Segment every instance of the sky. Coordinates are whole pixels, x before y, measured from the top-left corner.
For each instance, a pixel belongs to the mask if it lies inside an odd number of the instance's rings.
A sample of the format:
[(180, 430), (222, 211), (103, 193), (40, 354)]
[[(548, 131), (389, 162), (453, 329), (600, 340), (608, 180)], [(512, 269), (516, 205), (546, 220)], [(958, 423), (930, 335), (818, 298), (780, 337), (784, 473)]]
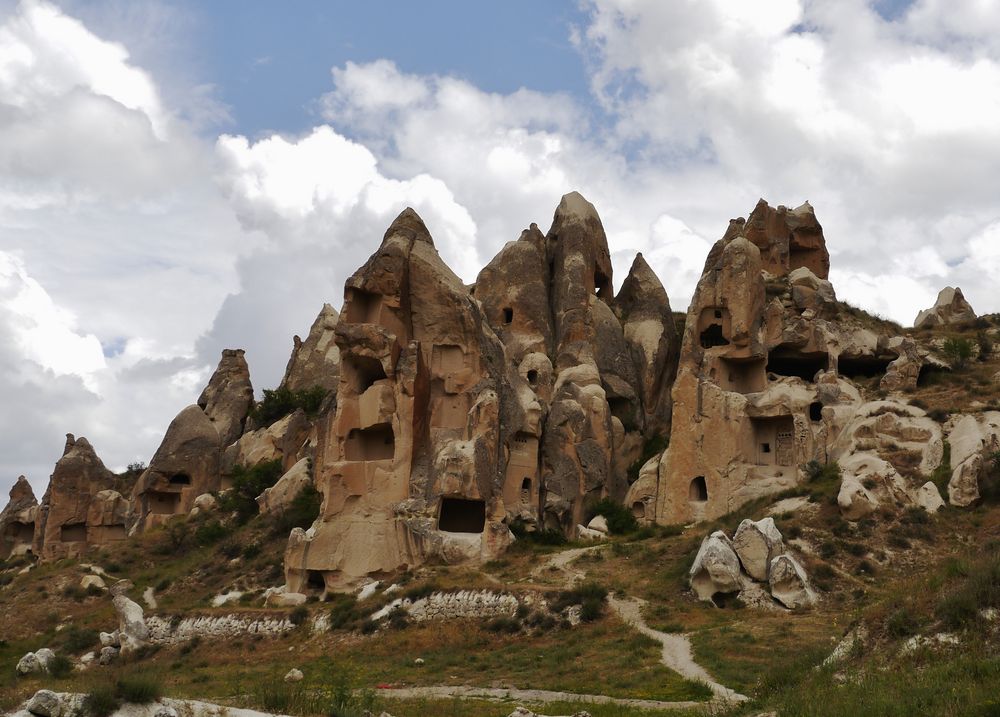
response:
[(685, 310), (709, 248), (735, 216), (747, 216), (759, 198), (793, 207), (809, 200), (825, 230), (838, 297), (908, 325), (945, 285), (959, 285), (978, 313), (1000, 311), (1000, 196), (1000, 0), (615, 0), (403, 3), (134, 0), (0, 0), (0, 461), (0, 490), (24, 473), (41, 496), (68, 432), (87, 437), (112, 469), (150, 459), (173, 415), (196, 399), (225, 347), (245, 348), (256, 392), (278, 385), (296, 333), (303, 337), (325, 301), (341, 307), (344, 281), (377, 247), (388, 224), (407, 205), (421, 213), (444, 260), (466, 281), (533, 221), (545, 231), (561, 195), (576, 189), (595, 204), (605, 224), (619, 286), (636, 252), (641, 252), (663, 281), (675, 310)]

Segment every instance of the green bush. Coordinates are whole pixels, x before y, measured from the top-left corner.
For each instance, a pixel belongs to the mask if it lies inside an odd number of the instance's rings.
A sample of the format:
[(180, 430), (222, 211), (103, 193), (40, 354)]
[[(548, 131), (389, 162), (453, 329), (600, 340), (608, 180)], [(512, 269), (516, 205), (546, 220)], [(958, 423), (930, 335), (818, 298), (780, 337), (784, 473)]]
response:
[(616, 535), (623, 535), (636, 531), (639, 526), (635, 517), (627, 507), (609, 498), (605, 498), (595, 504), (592, 510), (595, 515), (603, 515), (607, 521), (610, 532)]
[(203, 523), (197, 527), (194, 533), (194, 538), (196, 543), (201, 546), (212, 545), (228, 535), (231, 531), (218, 520), (210, 520)]
[(1000, 557), (994, 556), (968, 570), (968, 574), (949, 592), (938, 603), (935, 613), (947, 629), (956, 630), (971, 626), (979, 620), (980, 611), (991, 608), (1000, 610)]
[(296, 626), (299, 626), (305, 623), (309, 616), (309, 611), (305, 606), (299, 605), (292, 610), (288, 618), (291, 623)]
[(638, 480), (642, 466), (652, 458), (658, 454), (663, 452), (669, 446), (669, 436), (655, 435), (645, 441), (639, 458), (631, 464), (627, 471), (627, 480), (630, 485)]
[(85, 697), (83, 703), (83, 711), (90, 717), (108, 717), (118, 709), (120, 701), (113, 686), (109, 684), (102, 684), (93, 688)]
[(559, 592), (556, 597), (550, 604), (550, 609), (555, 613), (560, 613), (567, 608), (573, 605), (583, 605), (587, 603), (603, 605), (609, 591), (599, 584), (592, 582), (587, 582), (569, 590)]
[(62, 633), (63, 637), (63, 646), (68, 652), (75, 653), (82, 652), (97, 644), (99, 638), (99, 634), (97, 630), (90, 628), (83, 628), (76, 625), (72, 625)]
[(341, 595), (337, 594), (334, 598), (336, 602), (329, 612), (329, 627), (330, 631), (342, 629), (352, 629), (358, 626), (363, 616), (353, 596)]
[(839, 464), (835, 461), (824, 464), (814, 459), (806, 463), (803, 467), (805, 473), (808, 481), (812, 483), (834, 481), (839, 480), (841, 474)]
[(129, 675), (120, 677), (116, 684), (116, 693), (125, 703), (136, 704), (146, 704), (157, 701), (162, 695), (162, 688), (158, 681), (144, 675)]
[(219, 505), (222, 511), (235, 513), (239, 524), (245, 523), (260, 512), (256, 499), (265, 489), (274, 485), (283, 473), (281, 459), (259, 463), (253, 467), (235, 466), (229, 475), (232, 480), (232, 488), (218, 496)]
[(959, 369), (964, 368), (972, 357), (976, 348), (976, 344), (972, 340), (958, 337), (950, 337), (944, 340), (942, 347), (942, 351), (946, 357), (950, 360), (954, 369)]
[(66, 655), (58, 654), (49, 661), (47, 669), (50, 675), (55, 678), (60, 679), (64, 678), (70, 675), (73, 669), (73, 663)]
[(900, 608), (891, 614), (886, 623), (886, 628), (889, 635), (894, 638), (898, 639), (913, 636), (920, 630), (920, 622), (912, 612), (906, 608)]
[(285, 387), (263, 390), (263, 399), (255, 405), (250, 414), (256, 425), (263, 427), (269, 426), (278, 420), (301, 408), (310, 416), (314, 416), (319, 410), (328, 391), (320, 386), (315, 386), (311, 388), (293, 391)]
[(509, 526), (510, 530), (518, 540), (526, 544), (533, 543), (533, 544), (549, 546), (559, 546), (568, 542), (566, 536), (560, 530), (550, 529), (529, 531), (526, 523), (519, 518), (513, 520)]
[(281, 534), (286, 534), (296, 527), (308, 529), (319, 516), (322, 500), (322, 494), (311, 484), (307, 484), (275, 519), (275, 531)]
[(501, 634), (514, 634), (520, 632), (521, 628), (520, 621), (512, 617), (501, 616), (494, 618), (487, 623), (486, 629), (491, 632)]

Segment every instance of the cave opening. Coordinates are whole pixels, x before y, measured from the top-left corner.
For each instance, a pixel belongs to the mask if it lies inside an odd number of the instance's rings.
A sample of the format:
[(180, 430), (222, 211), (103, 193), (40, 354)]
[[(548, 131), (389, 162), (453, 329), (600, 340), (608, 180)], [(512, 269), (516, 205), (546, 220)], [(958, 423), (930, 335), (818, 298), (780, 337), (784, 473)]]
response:
[(822, 409), (823, 407), (821, 402), (816, 401), (809, 404), (809, 417), (811, 421), (818, 422), (822, 420)]
[(453, 497), (442, 497), (439, 511), (438, 529), (442, 531), (462, 533), (482, 533), (485, 527), (486, 511), (485, 501), (481, 500), (457, 498)]
[(172, 475), (169, 479), (169, 485), (179, 485), (184, 486), (191, 485), (191, 480), (190, 476), (184, 473), (179, 473)]
[(766, 372), (785, 377), (798, 377), (808, 382), (813, 382), (817, 373), (828, 369), (828, 355), (822, 352), (810, 353), (805, 353), (789, 351), (772, 351), (768, 356), (766, 367)]
[(509, 307), (505, 307), (502, 311), (503, 315), (503, 320), (504, 324), (511, 324), (513, 320), (513, 309)]
[(367, 461), (390, 460), (394, 457), (395, 450), (393, 429), (390, 423), (381, 423), (362, 429), (352, 429), (348, 434), (345, 444), (345, 458), (349, 461)]
[(87, 526), (83, 523), (69, 523), (61, 526), (60, 531), (60, 540), (63, 542), (85, 542), (87, 538)]
[(884, 375), (889, 365), (896, 358), (862, 357), (851, 357), (839, 356), (838, 361), (838, 374), (851, 379), (860, 378), (871, 378)]
[(704, 476), (697, 476), (689, 483), (688, 499), (692, 502), (706, 502), (708, 499), (708, 491), (706, 481)]

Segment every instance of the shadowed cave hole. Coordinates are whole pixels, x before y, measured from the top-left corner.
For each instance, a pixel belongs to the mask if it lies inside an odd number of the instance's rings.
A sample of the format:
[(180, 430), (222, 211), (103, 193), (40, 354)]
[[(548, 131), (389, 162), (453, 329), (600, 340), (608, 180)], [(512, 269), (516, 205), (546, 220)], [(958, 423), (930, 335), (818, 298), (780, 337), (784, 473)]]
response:
[(822, 403), (817, 401), (810, 403), (809, 408), (809, 417), (811, 421), (817, 422), (822, 420)]
[(87, 538), (87, 529), (85, 523), (74, 523), (61, 526), (60, 533), (60, 540), (63, 542), (84, 542)]
[(350, 289), (348, 297), (346, 322), (351, 323), (376, 323), (383, 298), (381, 295), (359, 289)]
[(378, 359), (366, 356), (350, 355), (345, 357), (342, 363), (342, 368), (348, 383), (357, 395), (361, 395), (377, 381), (387, 378), (383, 365)]
[(391, 424), (383, 423), (363, 429), (353, 429), (349, 432), (345, 445), (346, 461), (366, 461), (389, 460), (394, 457), (394, 434)]
[(768, 357), (766, 372), (787, 377), (798, 377), (808, 382), (813, 382), (817, 373), (828, 368), (828, 357), (826, 353), (812, 353), (772, 352)]
[(730, 342), (726, 339), (723, 333), (723, 327), (719, 324), (711, 324), (700, 333), (700, 341), (701, 347), (707, 349), (719, 346), (729, 345)]
[(838, 373), (842, 376), (850, 378), (870, 378), (883, 375), (894, 358), (860, 357), (854, 358), (841, 356), (838, 360)]
[(442, 497), (441, 502), (438, 526), (439, 530), (450, 532), (467, 533), (482, 533), (485, 526), (485, 502), (481, 500)]
[(696, 476), (691, 482), (689, 486), (689, 501), (696, 502), (704, 502), (708, 500), (708, 493), (706, 481), (703, 476)]
[(595, 270), (594, 280), (595, 288), (595, 292), (598, 297), (602, 299), (612, 299), (612, 290), (610, 281), (606, 275), (599, 270)]
[(537, 384), (538, 376), (538, 370), (532, 369), (527, 371), (527, 380), (530, 385), (534, 386)]
[(306, 588), (311, 592), (321, 592), (325, 591), (326, 585), (323, 572), (318, 570), (308, 570), (307, 573)]
[(505, 307), (502, 311), (503, 311), (503, 320), (505, 324), (511, 324), (513, 320), (513, 309), (509, 307)]
[(645, 518), (645, 506), (644, 502), (640, 501), (634, 501), (631, 507), (632, 511), (634, 517), (639, 518)]
[(180, 473), (170, 476), (169, 481), (170, 485), (191, 485), (191, 479), (189, 475), (183, 473)]

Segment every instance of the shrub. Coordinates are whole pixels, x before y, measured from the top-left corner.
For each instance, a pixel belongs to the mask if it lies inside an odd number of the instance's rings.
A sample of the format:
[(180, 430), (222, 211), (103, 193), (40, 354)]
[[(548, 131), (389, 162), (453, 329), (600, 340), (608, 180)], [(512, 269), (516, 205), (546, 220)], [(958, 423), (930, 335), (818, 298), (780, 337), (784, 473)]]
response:
[(70, 675), (73, 669), (73, 663), (66, 655), (58, 654), (49, 661), (47, 669), (50, 675), (58, 679), (64, 678)]
[(403, 629), (409, 624), (408, 613), (402, 606), (398, 606), (389, 612), (388, 619), (389, 628), (397, 630)]
[(198, 545), (203, 546), (214, 544), (229, 534), (229, 529), (217, 520), (210, 520), (199, 525), (194, 534), (195, 541)]
[(994, 348), (993, 341), (985, 331), (979, 331), (976, 336), (976, 341), (978, 349), (978, 353), (977, 357), (979, 362), (986, 362), (991, 358)]
[(834, 461), (825, 464), (813, 459), (806, 463), (803, 467), (803, 469), (809, 482), (823, 482), (839, 480), (841, 475), (838, 463)]
[(312, 484), (307, 484), (275, 519), (275, 531), (282, 534), (286, 534), (296, 527), (308, 529), (319, 516), (322, 500), (322, 496)]
[(162, 688), (160, 684), (149, 676), (141, 675), (128, 675), (120, 678), (116, 684), (116, 693), (124, 702), (134, 704), (146, 704), (157, 701), (162, 695)]
[(919, 621), (915, 615), (906, 608), (900, 608), (891, 614), (886, 623), (886, 628), (889, 635), (894, 638), (898, 639), (911, 636), (917, 633), (920, 627)]
[(296, 626), (302, 625), (309, 618), (309, 611), (305, 606), (299, 605), (292, 610), (288, 618), (291, 623)]
[(968, 573), (955, 588), (941, 599), (935, 611), (936, 615), (948, 629), (960, 629), (970, 626), (978, 620), (980, 610), (992, 608), (1000, 608), (1000, 557), (994, 556), (973, 568), (964, 567)]
[(222, 511), (235, 513), (239, 524), (244, 523), (259, 513), (259, 507), (255, 499), (266, 489), (274, 485), (283, 473), (281, 459), (263, 462), (252, 467), (240, 466), (235, 466), (229, 474), (232, 480), (232, 488), (219, 496), (219, 504)]
[(329, 630), (335, 630), (355, 627), (362, 615), (354, 598), (350, 596), (343, 596), (337, 595), (337, 601), (329, 613)]
[(99, 639), (99, 635), (97, 630), (90, 628), (83, 628), (76, 625), (71, 625), (63, 634), (63, 645), (66, 650), (72, 653), (82, 652), (95, 645)]
[(560, 531), (555, 529), (551, 529), (529, 531), (526, 523), (522, 520), (518, 518), (511, 521), (509, 528), (516, 538), (526, 544), (534, 543), (533, 544), (549, 546), (559, 546), (568, 542), (566, 536)]
[(322, 386), (315, 386), (311, 388), (293, 391), (285, 387), (263, 390), (263, 399), (255, 405), (250, 414), (256, 425), (263, 427), (269, 426), (278, 420), (301, 408), (310, 416), (314, 416), (319, 410), (328, 392)]
[(415, 601), (427, 597), (439, 589), (437, 583), (430, 581), (407, 589), (403, 594), (403, 598), (411, 601)]
[(108, 717), (118, 709), (120, 701), (113, 687), (109, 684), (104, 684), (94, 687), (85, 697), (83, 703), (83, 710), (90, 717)]
[(377, 623), (370, 619), (366, 619), (361, 625), (360, 630), (363, 635), (369, 635), (377, 631), (378, 627)]
[(957, 337), (949, 337), (943, 342), (942, 351), (946, 357), (950, 360), (954, 369), (959, 369), (964, 368), (972, 357), (974, 352), (975, 344), (969, 339)]
[(593, 506), (593, 514), (604, 516), (607, 521), (611, 534), (622, 535), (630, 533), (638, 529), (638, 523), (635, 517), (627, 507), (609, 498), (604, 498)]
[(487, 623), (486, 629), (491, 632), (501, 634), (513, 634), (521, 631), (521, 624), (519, 620), (511, 617), (502, 616), (494, 618)]
[(550, 608), (553, 612), (558, 613), (573, 605), (583, 605), (587, 603), (596, 604), (602, 606), (609, 591), (598, 583), (589, 582), (568, 590), (559, 592), (556, 597), (550, 604)]

